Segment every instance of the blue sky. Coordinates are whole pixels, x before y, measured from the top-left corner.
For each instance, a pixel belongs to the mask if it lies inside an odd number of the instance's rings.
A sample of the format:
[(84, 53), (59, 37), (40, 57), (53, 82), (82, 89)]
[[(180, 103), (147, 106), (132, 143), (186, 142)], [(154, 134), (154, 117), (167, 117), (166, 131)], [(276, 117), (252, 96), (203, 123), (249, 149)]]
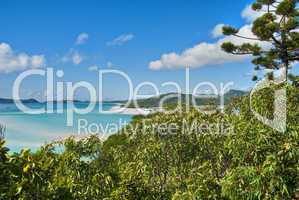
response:
[[(219, 63), (212, 62), (208, 57), (214, 53), (213, 49), (206, 54), (202, 55), (200, 44), (209, 44), (213, 48), (221, 38), (213, 37), (212, 32), (216, 24), (228, 24), (238, 27), (250, 24), (251, 13), (244, 14), (244, 9), (253, 1), (247, 0), (213, 0), (209, 1), (189, 0), (140, 1), (136, 0), (123, 1), (119, 0), (101, 1), (97, 0), (81, 1), (59, 0), (43, 1), (33, 0), (23, 1), (12, 0), (8, 1), (1, 1), (0, 6), (0, 44), (6, 44), (1, 50), (10, 49), (4, 56), (0, 54), (0, 97), (11, 97), (11, 87), (16, 77), (23, 71), (33, 66), (40, 67), (51, 67), (63, 70), (66, 75), (58, 81), (88, 81), (97, 86), (98, 73), (90, 70), (93, 68), (122, 70), (132, 78), (134, 86), (143, 81), (150, 81), (158, 85), (166, 81), (175, 81), (184, 85), (184, 66), (175, 66), (177, 65), (191, 64), (191, 86), (202, 81), (210, 81), (216, 84), (223, 82), (234, 81), (234, 88), (247, 89), (253, 85), (250, 74), (254, 68), (248, 59), (219, 58)], [(126, 98), (127, 84), (118, 77), (108, 77), (104, 86), (104, 95), (106, 99), (113, 99)], [(24, 83), (22, 94), (24, 98), (34, 97), (38, 98), (42, 95), (45, 84), (41, 78), (32, 78)], [(24, 53), (28, 63), (11, 64), (10, 59), (18, 59)], [(174, 61), (168, 56), (166, 60), (161, 59), (161, 55), (168, 55), (172, 52), (177, 56)], [(78, 92), (78, 98), (85, 99), (87, 94)], [(171, 88), (161, 88), (161, 92), (169, 92)], [(186, 50), (190, 50), (190, 54), (183, 55)], [(212, 59), (218, 61), (216, 53)], [(196, 56), (197, 60), (193, 62), (192, 56)], [(150, 63), (157, 61), (155, 65)], [(145, 88), (144, 92), (149, 92)]]

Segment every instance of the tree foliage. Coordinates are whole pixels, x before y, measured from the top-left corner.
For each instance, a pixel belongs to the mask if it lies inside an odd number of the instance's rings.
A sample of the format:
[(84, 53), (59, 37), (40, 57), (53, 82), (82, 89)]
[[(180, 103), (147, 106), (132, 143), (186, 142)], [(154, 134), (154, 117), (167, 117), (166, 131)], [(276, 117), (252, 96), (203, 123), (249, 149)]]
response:
[[(217, 112), (211, 115), (205, 115), (193, 109), (189, 113), (156, 114), (141, 118), (135, 118), (131, 125), (104, 141), (99, 140), (95, 135), (78, 141), (72, 138), (59, 142), (52, 143), (44, 146), (35, 153), (25, 149), (19, 153), (10, 154), (1, 139), (0, 154), (1, 181), (0, 190), (0, 199), (128, 199), (218, 199), (299, 199), (299, 134), (298, 117), (299, 109), (298, 104), (299, 92), (297, 88), (290, 85), (273, 86), (273, 87), (259, 91), (254, 97), (253, 103), (254, 109), (266, 116), (270, 113), (273, 102), (273, 91), (282, 86), (287, 90), (288, 100), (287, 129), (285, 133), (278, 132), (259, 121), (251, 114), (249, 106), (249, 96), (240, 97), (234, 101), (225, 114)], [(207, 125), (216, 124), (220, 122), (226, 126), (220, 134), (217, 126), (197, 128), (189, 128), (195, 123)], [(174, 123), (178, 125), (171, 133), (166, 129), (157, 129), (154, 124), (169, 124)], [(234, 114), (233, 109), (237, 109), (239, 114)]]
[[(225, 200), (250, 199), (255, 200), (264, 199), (268, 200), (277, 199), (293, 200), (299, 198), (299, 94), (298, 81), (295, 77), (292, 85), (286, 82), (280, 85), (272, 85), (255, 93), (252, 98), (248, 95), (235, 98), (227, 107), (225, 113), (216, 112), (209, 115), (199, 112), (194, 108), (187, 112), (167, 114), (158, 113), (143, 117), (135, 117), (129, 126), (125, 127), (117, 134), (113, 135), (103, 142), (96, 135), (80, 140), (71, 137), (66, 140), (45, 145), (35, 152), (25, 149), (18, 153), (11, 153), (5, 146), (4, 138), (0, 136), (0, 199), (7, 200), (15, 199), (26, 200), (32, 199), (107, 200), (157, 200), (192, 200), (221, 199)], [(257, 0), (252, 7), (256, 10), (262, 10), (266, 8), (265, 14), (253, 22), (252, 31), (257, 37), (251, 39), (268, 42), (272, 45), (270, 49), (263, 49), (256, 44), (248, 43), (238, 46), (231, 43), (224, 43), (222, 47), (228, 52), (236, 54), (251, 54), (255, 56), (253, 63), (266, 69), (276, 69), (282, 66), (289, 68), (290, 64), (298, 59), (298, 40), (299, 36), (297, 30), (297, 0)], [(253, 109), (267, 118), (273, 118), (274, 104), (275, 100), (273, 95), (277, 89), (284, 89), (287, 93), (287, 116), (286, 131), (282, 133), (266, 125), (257, 119), (252, 112)], [(230, 27), (224, 27), (224, 34), (238, 36), (238, 30)], [(4, 128), (0, 128), (0, 132), (4, 132)]]
[[(256, 2), (252, 4), (252, 9), (263, 14), (252, 23), (251, 30), (255, 37), (251, 37), (240, 35), (238, 29), (228, 26), (223, 26), (223, 35), (231, 35), (249, 40), (247, 42), (240, 45), (236, 45), (230, 42), (225, 42), (221, 45), (223, 50), (229, 53), (237, 55), (253, 55), (252, 63), (256, 66), (255, 70), (264, 69), (274, 70), (279, 69), (284, 69), (286, 78), (288, 74), (288, 70), (292, 67), (293, 63), (299, 60), (299, 34), (298, 29), (299, 23), (298, 19), (299, 15), (298, 9), (298, 0), (256, 0)], [(294, 80), (294, 77), (290, 77), (291, 80)], [(257, 76), (252, 79), (257, 80)], [(262, 41), (264, 45), (260, 45)], [(272, 75), (270, 72), (270, 78)]]

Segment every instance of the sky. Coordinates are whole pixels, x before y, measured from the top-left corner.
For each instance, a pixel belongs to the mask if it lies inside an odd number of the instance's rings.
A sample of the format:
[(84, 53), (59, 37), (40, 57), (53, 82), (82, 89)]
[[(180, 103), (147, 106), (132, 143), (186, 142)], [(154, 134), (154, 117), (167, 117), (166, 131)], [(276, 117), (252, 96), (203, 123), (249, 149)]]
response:
[[(250, 58), (230, 55), (222, 52), (220, 48), (221, 42), (229, 40), (239, 43), (243, 40), (222, 36), (220, 31), (222, 24), (228, 24), (240, 28), (240, 32), (247, 36), (251, 35), (250, 26), (258, 14), (248, 8), (252, 0), (213, 0), (209, 1), (189, 0), (154, 0), (150, 1), (130, 0), (125, 1), (117, 0), (90, 0), (86, 1), (56, 0), (47, 1), (31, 0), (23, 1), (11, 0), (0, 2), (0, 68), (0, 97), (11, 97), (12, 86), (17, 77), (25, 70), (50, 67), (64, 72), (64, 76), (54, 81), (71, 82), (88, 81), (98, 89), (98, 69), (120, 70), (128, 75), (132, 80), (134, 87), (143, 82), (151, 82), (157, 86), (161, 93), (173, 91), (174, 88), (161, 86), (164, 82), (169, 81), (178, 82), (183, 88), (185, 84), (185, 66), (190, 67), (190, 83), (191, 91), (198, 83), (208, 81), (218, 86), (222, 83), (234, 82), (233, 88), (247, 90), (254, 84), (251, 80), (254, 66), (250, 62)], [(103, 80), (104, 98), (108, 100), (126, 99), (128, 94), (128, 84), (122, 77), (115, 75), (107, 75)], [(36, 76), (24, 80), (21, 90), (21, 98), (34, 98), (41, 99), (45, 97), (45, 78)], [(88, 98), (87, 92), (82, 90), (76, 93), (76, 98), (84, 100)], [(153, 93), (153, 89), (145, 86), (140, 93), (149, 94)]]

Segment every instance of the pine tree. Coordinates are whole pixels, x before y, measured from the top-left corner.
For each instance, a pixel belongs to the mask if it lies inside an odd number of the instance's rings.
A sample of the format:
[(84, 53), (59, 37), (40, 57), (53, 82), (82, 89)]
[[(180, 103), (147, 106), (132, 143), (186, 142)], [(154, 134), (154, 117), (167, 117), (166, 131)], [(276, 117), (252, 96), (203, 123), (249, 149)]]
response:
[[(223, 35), (231, 35), (245, 39), (247, 39), (251, 42), (236, 45), (230, 42), (226, 42), (222, 44), (222, 49), (229, 53), (237, 55), (253, 55), (252, 63), (256, 66), (254, 70), (267, 69), (273, 70), (284, 69), (283, 77), (287, 82), (288, 72), (293, 63), (299, 60), (299, 28), (298, 30), (299, 22), (298, 20), (299, 12), (297, 8), (299, 0), (284, 0), (280, 1), (276, 0), (256, 0), (256, 2), (252, 4), (252, 10), (264, 13), (253, 22), (251, 30), (256, 37), (252, 38), (240, 35), (238, 29), (228, 26), (223, 26)], [(261, 47), (258, 42), (264, 42), (269, 43), (269, 48)], [(252, 80), (257, 80), (256, 75)], [(254, 45), (252, 41), (257, 41)], [(273, 77), (272, 73), (268, 76)], [(293, 79), (291, 75), (290, 77), (291, 81)]]

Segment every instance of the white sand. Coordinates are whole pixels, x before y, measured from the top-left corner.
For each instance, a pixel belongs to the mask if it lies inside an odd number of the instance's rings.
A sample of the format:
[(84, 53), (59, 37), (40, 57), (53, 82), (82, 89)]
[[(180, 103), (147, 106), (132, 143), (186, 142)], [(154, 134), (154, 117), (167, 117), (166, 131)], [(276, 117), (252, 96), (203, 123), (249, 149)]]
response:
[(129, 115), (147, 115), (151, 113), (152, 111), (151, 109), (135, 108), (125, 108), (118, 105), (119, 106), (113, 106), (109, 111), (109, 113), (113, 114), (114, 113)]

